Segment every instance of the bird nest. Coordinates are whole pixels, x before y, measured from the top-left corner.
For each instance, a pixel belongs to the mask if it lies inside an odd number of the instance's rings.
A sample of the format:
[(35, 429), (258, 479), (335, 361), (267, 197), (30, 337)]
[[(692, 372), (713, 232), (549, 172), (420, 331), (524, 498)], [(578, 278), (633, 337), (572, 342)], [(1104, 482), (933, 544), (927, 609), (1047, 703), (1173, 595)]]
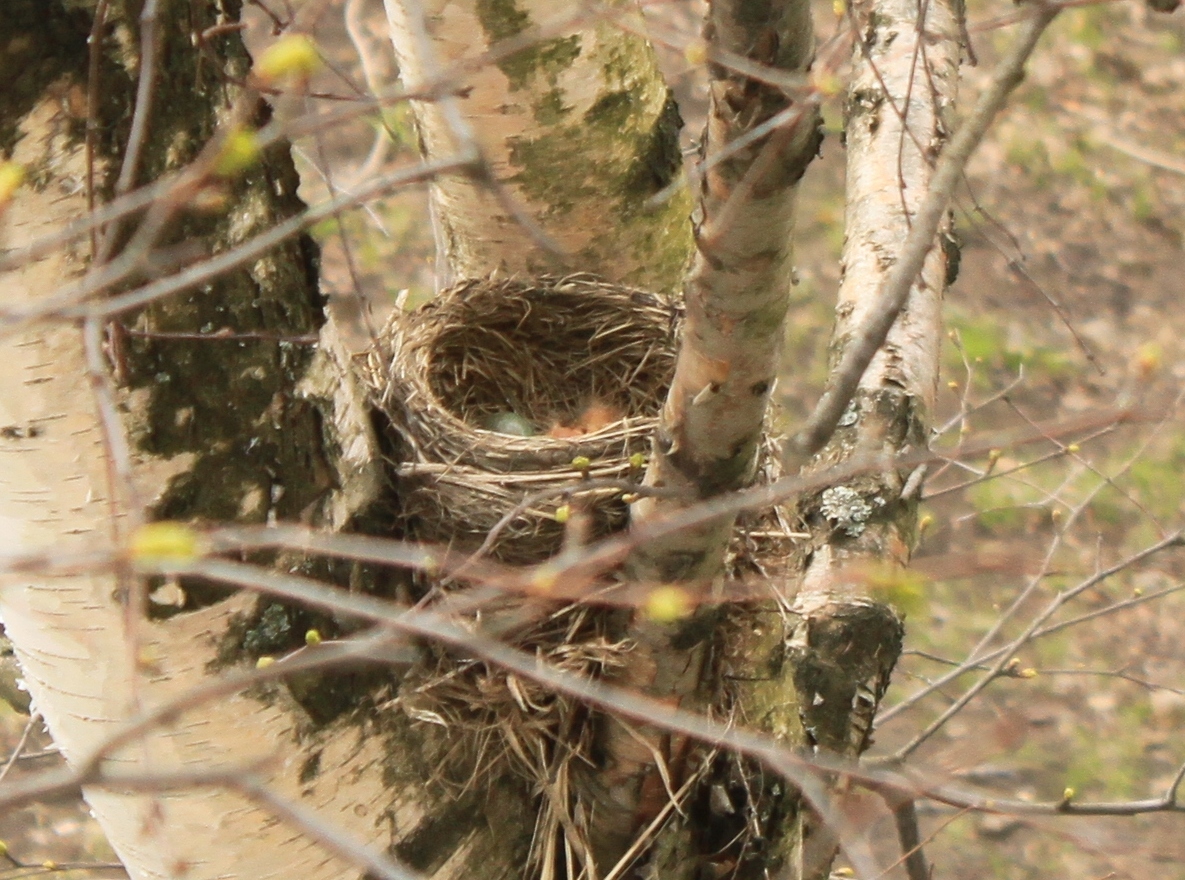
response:
[[(531, 279), (495, 278), (465, 281), (413, 312), (397, 312), (368, 361), (366, 373), (396, 459), (402, 536), (486, 551), (508, 562), (537, 562), (556, 553), (565, 538), (565, 515), (581, 510), (593, 538), (626, 525), (628, 495), (641, 480), (653, 430), (674, 373), (680, 308), (666, 297), (580, 275)], [(595, 765), (595, 728), (582, 701), (486, 663), (438, 649), (408, 675), (388, 709), (468, 735), (433, 774), (442, 780), (454, 777), (445, 764), (471, 752), (474, 764), (462, 777), (470, 781), (509, 766), (545, 793), (531, 855), (539, 877), (576, 876), (589, 844), (574, 813), (582, 767)], [(548, 665), (581, 676), (603, 676), (629, 663), (636, 645), (621, 633), (619, 620), (593, 605), (510, 600), (499, 630), (504, 639)], [(776, 513), (761, 515), (757, 531), (741, 530), (730, 553), (729, 572), (760, 570), (759, 558), (786, 556), (787, 528)], [(761, 477), (771, 479), (777, 456), (761, 456)], [(483, 607), (485, 625), (496, 619), (499, 608)]]
[(481, 547), (508, 562), (538, 561), (558, 551), (570, 512), (583, 511), (593, 537), (624, 526), (628, 512), (622, 491), (640, 479), (655, 422), (673, 375), (678, 307), (668, 298), (582, 275), (531, 279), (495, 278), (465, 281), (413, 312), (396, 314), (369, 373), (401, 458), (398, 487), (406, 534), (422, 540), (444, 541), (465, 549)]

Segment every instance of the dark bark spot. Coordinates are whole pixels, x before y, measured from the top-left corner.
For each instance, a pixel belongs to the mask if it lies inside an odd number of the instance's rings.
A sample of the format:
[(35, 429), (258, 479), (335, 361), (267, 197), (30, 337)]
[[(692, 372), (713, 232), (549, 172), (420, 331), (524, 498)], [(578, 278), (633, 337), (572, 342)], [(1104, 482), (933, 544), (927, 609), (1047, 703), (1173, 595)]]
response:
[(638, 165), (630, 184), (640, 192), (658, 192), (668, 186), (679, 173), (682, 167), (682, 155), (679, 143), (679, 134), (684, 124), (677, 102), (668, 88), (667, 98), (662, 111), (656, 119), (645, 143), (639, 153)]
[(301, 784), (306, 784), (311, 782), (319, 775), (322, 752), (318, 750), (308, 756), (302, 765), (299, 775), (299, 780)]
[(677, 651), (687, 651), (711, 637), (715, 631), (722, 617), (722, 612), (720, 606), (714, 606), (700, 609), (677, 625), (670, 639), (670, 646)]
[(660, 575), (661, 579), (665, 581), (676, 582), (691, 580), (700, 569), (703, 563), (705, 554), (703, 551), (685, 551), (664, 554)]
[(958, 277), (961, 263), (961, 240), (953, 228), (940, 235), (940, 243), (946, 259), (944, 285), (948, 288), (954, 284)]
[[(800, 805), (799, 793), (756, 761), (733, 754), (717, 758), (705, 784), (700, 787), (690, 809), (695, 851), (704, 859), (703, 868), (733, 863), (735, 867), (726, 875), (737, 880), (760, 880), (781, 875), (785, 852), (784, 841), (786, 833), (793, 827)], [(731, 813), (713, 808), (713, 789), (717, 802), (726, 802), (733, 808)]]
[(408, 835), (393, 846), (394, 853), (400, 862), (415, 870), (427, 875), (433, 874), (455, 851), (465, 837), (470, 834), (478, 821), (478, 816), (474, 795), (466, 795), (454, 801), (443, 801), (439, 812), (425, 817)]
[(705, 463), (694, 460), (681, 451), (668, 455), (672, 464), (697, 490), (699, 497), (708, 498), (740, 487), (749, 473), (756, 451), (759, 434), (751, 434), (736, 440), (726, 456)]
[(0, 90), (0, 155), (10, 156), (17, 138), (19, 122), (43, 96), (46, 88), (69, 72), (78, 83), (84, 82), (88, 54), (87, 47), (90, 25), (87, 14), (80, 9), (68, 10), (57, 0), (7, 0), (3, 6), (3, 29), (0, 33), (0, 80), (4, 85)]
[(800, 624), (806, 631), (806, 646), (793, 649), (795, 685), (802, 708), (803, 724), (813, 741), (830, 752), (855, 757), (870, 743), (872, 717), (889, 682), (890, 675), (900, 653), (904, 630), (901, 620), (888, 605), (869, 602), (853, 602), (835, 605), (812, 617), (804, 618)]
[(44, 431), (42, 427), (33, 423), (26, 425), (7, 425), (0, 428), (0, 438), (8, 440), (18, 440), (33, 439), (41, 436)]

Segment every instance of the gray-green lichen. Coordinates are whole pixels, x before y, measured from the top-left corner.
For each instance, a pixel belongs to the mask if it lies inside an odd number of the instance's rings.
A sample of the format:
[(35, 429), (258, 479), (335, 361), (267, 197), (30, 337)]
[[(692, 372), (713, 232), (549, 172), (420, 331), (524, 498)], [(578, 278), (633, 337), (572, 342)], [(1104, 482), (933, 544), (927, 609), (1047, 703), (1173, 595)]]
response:
[(877, 497), (873, 497), (871, 501), (867, 500), (857, 491), (847, 486), (837, 486), (826, 489), (822, 494), (819, 508), (821, 513), (838, 529), (851, 537), (859, 537), (864, 531), (869, 520), (878, 507), (883, 506), (883, 501)]

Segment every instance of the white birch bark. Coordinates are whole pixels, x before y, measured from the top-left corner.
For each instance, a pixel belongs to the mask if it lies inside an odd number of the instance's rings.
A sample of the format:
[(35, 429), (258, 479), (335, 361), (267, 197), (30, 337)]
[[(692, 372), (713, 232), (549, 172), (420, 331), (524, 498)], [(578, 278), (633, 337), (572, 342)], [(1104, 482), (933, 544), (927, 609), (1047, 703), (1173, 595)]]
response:
[[(845, 232), (836, 323), (831, 345), (834, 365), (880, 294), (930, 185), (938, 155), (949, 139), (957, 91), (960, 50), (955, 4), (941, 0), (920, 5), (906, 0), (868, 0), (852, 5), (859, 32), (847, 102), (847, 166)], [(807, 745), (855, 759), (867, 747), (873, 718), (900, 648), (901, 628), (892, 611), (871, 594), (860, 566), (900, 567), (908, 563), (916, 525), (916, 497), (903, 497), (909, 474), (888, 470), (836, 486), (803, 501), (800, 511), (812, 531), (806, 566), (793, 607), (795, 623), (785, 636), (796, 661), (795, 688)], [(935, 239), (898, 318), (861, 379), (856, 394), (835, 435), (808, 468), (821, 469), (860, 454), (882, 452), (890, 455), (926, 447), (937, 384), (948, 256)], [(828, 877), (838, 838), (804, 806), (793, 834), (792, 875), (801, 878)]]
[[(129, 446), (130, 483), (123, 480), (105, 436), (78, 325), (52, 318), (14, 323), (88, 270), (86, 236), (4, 271), (0, 284), (0, 389), (0, 555), (58, 559), (82, 548), (121, 551), (137, 520), (155, 514), (196, 521), (308, 519), (330, 530), (341, 529), (372, 500), (381, 476), (367, 413), (330, 325), (322, 328), (318, 355), (308, 358), (273, 342), (253, 364), (241, 359), (257, 343), (212, 339), (192, 348), (152, 336), (158, 330), (206, 333), (255, 329), (281, 337), (317, 332), (316, 295), (300, 248), (285, 244), (240, 271), (123, 320), (146, 336), (125, 339), (123, 386), (113, 388), (114, 436)], [(393, 709), (384, 720), (344, 717), (320, 727), (282, 686), (267, 699), (243, 693), (191, 708), (112, 754), (103, 772), (215, 774), (265, 760), (256, 775), (278, 798), (304, 809), (357, 845), (381, 853), (402, 847), (416, 867), (440, 877), (511, 877), (520, 874), (533, 823), (526, 789), (506, 785), (481, 797), (496, 807), (492, 818), (434, 778), (451, 746), (448, 733)], [(130, 719), (179, 698), (208, 679), (232, 620), (256, 610), (256, 597), (242, 592), (166, 617), (127, 609), (120, 597), (128, 584), (102, 569), (57, 577), (0, 564), (0, 609), (34, 699), (68, 761), (76, 766)], [(338, 878), (362, 874), (360, 864), (241, 795), (216, 785), (145, 794), (88, 786), (86, 796), (114, 848), (134, 878)], [(61, 69), (49, 79), (20, 81), (19, 100), (0, 102), (0, 126), (30, 180), (5, 207), (0, 233), (10, 254), (88, 214), (86, 146), (78, 134), (85, 121), (86, 51), (53, 53), (49, 38), (85, 44), (86, 30), (50, 33), (31, 23), (26, 37), (46, 69), (52, 59)], [(146, 128), (144, 165), (163, 173), (193, 154), (236, 97), (248, 63), (225, 7), (201, 6), (202, 20), (185, 4), (162, 4), (158, 24), (164, 46), (176, 53), (158, 75), (159, 101), (169, 108)], [(226, 248), (269, 228), (294, 209), (296, 176), (281, 150), (228, 197), (229, 216), (215, 247)], [(104, 90), (135, 89), (135, 40), (105, 40)], [(229, 39), (198, 62), (190, 27), (203, 28), (228, 24)], [(120, 156), (96, 148), (95, 184), (99, 192), (117, 171)], [(108, 6), (109, 23), (126, 38), (130, 3)], [(468, 815), (441, 830), (434, 819), (460, 803)], [(208, 63), (215, 58), (227, 65), (219, 77)], [(195, 84), (184, 77), (203, 70), (208, 78)], [(15, 22), (39, 22), (36, 9)], [(211, 327), (199, 314), (215, 308)], [(98, 356), (104, 370), (114, 349)]]
[[(592, 16), (578, 0), (523, 0), (497, 3), (486, 0), (385, 0), (403, 85), (412, 89), (447, 81), (439, 99), (414, 103), (422, 151), (438, 158), (476, 146), (503, 195), (474, 177), (450, 176), (432, 186), (440, 285), (497, 271), (526, 274), (585, 270), (648, 290), (675, 290), (690, 253), (689, 196), (681, 185), (682, 165), (677, 143), (678, 113), (648, 43), (637, 35), (642, 20), (630, 3), (608, 4), (612, 17)], [(523, 50), (452, 76), (455, 66), (506, 46), (522, 40)], [(674, 181), (673, 196), (653, 207), (648, 201)], [(542, 233), (559, 252), (551, 252), (530, 226)]]
[[(803, 90), (795, 93), (713, 64), (704, 145), (695, 256), (685, 289), (686, 313), (674, 381), (658, 427), (645, 484), (683, 492), (683, 500), (644, 498), (631, 507), (634, 524), (650, 522), (748, 484), (754, 478), (768, 403), (778, 375), (793, 273), (792, 239), (798, 181), (817, 152), (821, 138), (817, 108)], [(594, 823), (594, 843), (602, 863), (616, 859), (648, 820), (645, 790), (656, 782), (656, 756), (670, 761), (683, 749), (660, 729), (610, 721), (606, 733), (605, 793)], [(775, 73), (805, 76), (814, 53), (810, 3), (748, 2), (711, 2), (705, 31), (710, 49), (762, 65)], [(624, 681), (653, 696), (679, 704), (700, 688), (708, 639), (686, 637), (703, 623), (697, 618), (672, 625), (638, 616), (628, 630), (637, 647)], [(638, 546), (629, 558), (629, 575), (647, 584), (680, 583), (698, 596), (708, 595), (712, 582), (721, 577), (735, 518), (723, 517), (703, 526)], [(763, 136), (753, 137), (779, 119), (781, 123)]]
[[(254, 600), (246, 594), (160, 623), (134, 619), (118, 600), (119, 583), (108, 571), (66, 577), (7, 573), (0, 591), (0, 612), (20, 658), (25, 681), (64, 755), (75, 765), (135, 715), (175, 698), (202, 682), (231, 616), (249, 609)], [(110, 462), (87, 373), (79, 328), (48, 320), (6, 331), (0, 341), (0, 423), (20, 429), (0, 442), (0, 552), (12, 556), (116, 547), (127, 532), (128, 497), (112, 486)], [(91, 787), (86, 796), (116, 851), (134, 877), (340, 877), (352, 868), (240, 796), (214, 788), (156, 794), (122, 794)], [(361, 843), (386, 842), (382, 826), (357, 822), (355, 810), (387, 806), (378, 766), (384, 755), (351, 731), (328, 737), (324, 779), (310, 787), (298, 778), (305, 752), (294, 738), (302, 717), (295, 707), (238, 695), (196, 709), (111, 756), (109, 770), (162, 773), (241, 766), (266, 757), (273, 769), (263, 779), (282, 795), (299, 801), (302, 790), (330, 822), (345, 819)], [(70, 183), (85, 179), (84, 149), (65, 134), (59, 99), (50, 93), (26, 118), (13, 159), (44, 176), (45, 188), (23, 188), (4, 218), (4, 245), (16, 249), (86, 214), (84, 191), (62, 192)], [(3, 307), (28, 309), (86, 267), (78, 255), (67, 250), (3, 274)], [(135, 455), (135, 493), (151, 503), (169, 482), (192, 466), (194, 457), (156, 458)], [(144, 394), (123, 399), (131, 419), (146, 419)], [(356, 768), (375, 765), (375, 773), (335, 774), (334, 761)], [(365, 438), (364, 424), (348, 428)]]
[[(925, 22), (919, 21), (918, 5), (902, 0), (878, 0), (853, 7), (858, 21), (867, 22), (862, 46), (854, 50), (854, 77), (848, 91), (846, 212), (837, 318), (831, 349), (837, 363), (848, 341), (874, 304), (911, 226), (911, 218), (927, 194), (938, 155), (950, 135), (958, 82), (959, 42), (953, 4), (936, 1), (925, 5)], [(857, 452), (900, 452), (927, 443), (928, 418), (934, 407), (942, 333), (941, 304), (946, 285), (947, 255), (936, 239), (889, 335), (860, 380), (857, 395), (831, 444), (817, 457), (815, 466), (836, 463)], [(852, 548), (859, 554), (904, 561), (908, 550), (871, 540), (880, 528), (861, 529), (861, 504), (855, 504), (856, 521), (843, 523), (840, 496), (832, 493), (834, 516), (825, 516), (839, 540), (819, 545), (808, 567), (800, 602), (844, 587), (834, 574)], [(896, 502), (895, 498), (873, 494), (862, 498), (872, 512)]]

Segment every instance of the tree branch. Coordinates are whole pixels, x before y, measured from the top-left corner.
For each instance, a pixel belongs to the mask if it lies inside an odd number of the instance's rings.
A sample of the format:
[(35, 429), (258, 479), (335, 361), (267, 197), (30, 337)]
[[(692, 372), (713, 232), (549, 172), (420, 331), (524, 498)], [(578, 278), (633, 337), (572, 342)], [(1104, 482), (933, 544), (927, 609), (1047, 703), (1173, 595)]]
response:
[(832, 373), (828, 387), (805, 425), (788, 446), (787, 455), (793, 458), (806, 457), (817, 452), (827, 443), (853, 397), (866, 369), (880, 349), (906, 301), (946, 213), (948, 203), (971, 155), (1014, 89), (1023, 79), (1023, 68), (1041, 35), (1061, 9), (1059, 5), (1037, 0), (1034, 10), (1010, 51), (994, 71), (990, 84), (942, 154), (924, 201), (912, 221), (911, 229), (873, 308), (846, 346), (840, 364)]

